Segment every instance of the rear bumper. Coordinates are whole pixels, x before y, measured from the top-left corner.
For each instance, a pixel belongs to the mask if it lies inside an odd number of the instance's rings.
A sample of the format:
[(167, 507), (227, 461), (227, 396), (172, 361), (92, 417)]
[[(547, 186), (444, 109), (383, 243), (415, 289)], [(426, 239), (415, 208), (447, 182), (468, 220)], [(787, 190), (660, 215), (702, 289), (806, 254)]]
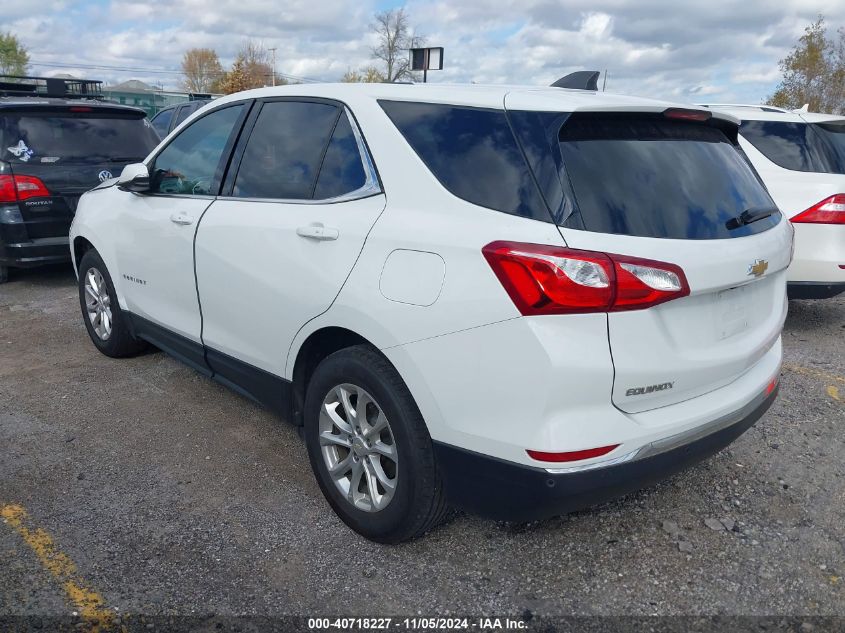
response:
[(560, 515), (610, 500), (650, 485), (709, 457), (731, 443), (755, 423), (775, 401), (778, 391), (777, 387), (770, 393), (761, 395), (737, 412), (696, 429), (642, 447), (633, 455), (609, 461), (608, 465), (592, 464), (589, 470), (562, 472), (517, 464), (436, 442), (435, 450), (447, 497), (451, 503), (468, 511), (497, 520), (530, 521)]
[(787, 292), (789, 299), (825, 299), (834, 297), (845, 292), (845, 282), (791, 282), (787, 284)]
[(6, 244), (0, 241), (0, 265), (23, 268), (55, 263), (62, 263), (71, 261), (68, 237), (49, 238), (35, 239), (27, 242)]

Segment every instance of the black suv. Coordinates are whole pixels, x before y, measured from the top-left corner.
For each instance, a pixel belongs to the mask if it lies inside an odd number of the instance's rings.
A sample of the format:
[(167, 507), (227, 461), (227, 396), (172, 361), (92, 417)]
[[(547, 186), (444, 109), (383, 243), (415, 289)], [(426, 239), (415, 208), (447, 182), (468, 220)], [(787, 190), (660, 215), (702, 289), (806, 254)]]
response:
[(151, 123), (158, 134), (163, 138), (189, 116), (197, 110), (211, 101), (211, 97), (199, 97), (189, 101), (164, 108), (152, 117)]
[(160, 141), (141, 109), (103, 102), (95, 97), (100, 81), (0, 76), (0, 283), (8, 280), (8, 267), (26, 267), (49, 263), (69, 261), (68, 232), (79, 197), (86, 191), (110, 178), (118, 176), (125, 165), (141, 161)]

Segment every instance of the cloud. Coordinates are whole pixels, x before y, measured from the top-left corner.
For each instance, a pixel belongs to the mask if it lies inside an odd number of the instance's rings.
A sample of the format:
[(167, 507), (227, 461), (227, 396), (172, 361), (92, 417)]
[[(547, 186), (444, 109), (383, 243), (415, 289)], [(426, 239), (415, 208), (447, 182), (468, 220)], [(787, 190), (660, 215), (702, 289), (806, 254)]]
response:
[[(758, 102), (772, 92), (779, 78), (778, 64), (816, 14), (825, 14), (832, 29), (845, 24), (845, 4), (835, 0), (740, 0), (671, 2), (667, 0), (463, 0), (459, 2), (410, 0), (406, 6), (416, 30), (432, 45), (445, 46), (445, 70), (428, 74), (431, 81), (548, 84), (569, 71), (580, 69), (608, 70), (608, 90), (658, 97)], [(368, 28), (378, 5), (375, 0), (352, 3), (345, 0), (215, 0), (169, 0), (164, 11), (154, 4), (117, 0), (38, 0), (25, 7), (17, 2), (4, 9), (4, 29), (16, 33), (29, 48), (32, 60), (53, 66), (32, 66), (37, 73), (64, 72), (92, 65), (157, 70), (152, 72), (89, 68), (85, 74), (112, 82), (138, 78), (176, 87), (182, 52), (193, 46), (214, 47), (225, 64), (231, 63), (239, 46), (249, 37), (277, 48), (278, 70), (291, 75), (335, 81), (348, 69), (369, 65), (373, 40)]]

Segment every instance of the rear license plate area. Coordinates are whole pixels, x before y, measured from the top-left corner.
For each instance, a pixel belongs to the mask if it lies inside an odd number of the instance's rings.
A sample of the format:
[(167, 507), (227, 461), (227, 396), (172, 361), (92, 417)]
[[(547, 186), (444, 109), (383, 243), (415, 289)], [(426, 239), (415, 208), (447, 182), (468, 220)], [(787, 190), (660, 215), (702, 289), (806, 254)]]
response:
[(723, 340), (746, 330), (749, 324), (749, 306), (751, 299), (752, 288), (748, 286), (742, 286), (723, 291), (718, 294), (717, 309), (718, 313), (716, 321), (719, 340)]

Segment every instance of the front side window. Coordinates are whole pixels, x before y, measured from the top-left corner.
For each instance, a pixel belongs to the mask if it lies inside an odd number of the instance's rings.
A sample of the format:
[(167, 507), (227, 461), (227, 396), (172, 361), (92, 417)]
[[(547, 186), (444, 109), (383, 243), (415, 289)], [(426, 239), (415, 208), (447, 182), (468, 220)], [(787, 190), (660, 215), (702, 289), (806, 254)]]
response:
[(155, 159), (151, 172), (151, 193), (183, 195), (210, 195), (215, 193), (212, 188), (223, 154), (232, 131), (240, 116), (243, 108), (242, 103), (215, 111), (201, 118), (179, 133)]
[(293, 200), (312, 199), (319, 171), (336, 123), (342, 111), (334, 105), (314, 102), (274, 101), (264, 104), (254, 126), (240, 162), (232, 193), (237, 197), (284, 199)]

